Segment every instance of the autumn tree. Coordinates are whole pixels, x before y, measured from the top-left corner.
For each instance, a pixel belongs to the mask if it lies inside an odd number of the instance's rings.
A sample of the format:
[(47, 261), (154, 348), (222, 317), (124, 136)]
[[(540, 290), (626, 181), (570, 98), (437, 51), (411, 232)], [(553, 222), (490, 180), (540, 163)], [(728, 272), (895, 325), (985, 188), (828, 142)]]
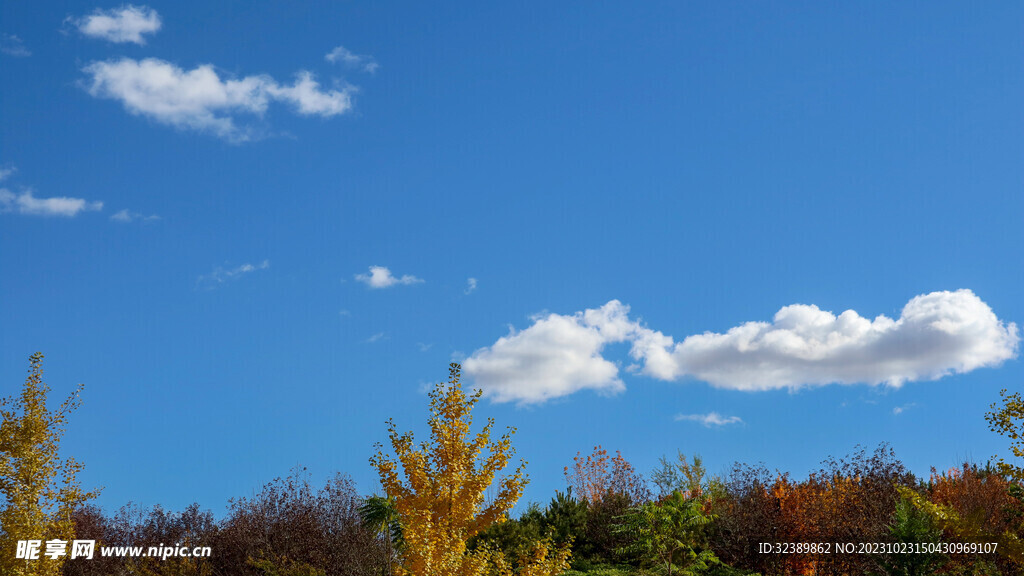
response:
[(867, 574), (876, 568), (873, 555), (796, 553), (792, 554), (757, 554), (757, 543), (762, 542), (879, 542), (889, 540), (892, 515), (899, 500), (898, 486), (913, 486), (916, 481), (885, 443), (870, 454), (862, 447), (842, 460), (828, 459), (821, 470), (800, 482), (783, 473), (770, 474), (764, 467), (752, 468), (738, 465), (725, 487), (725, 497), (713, 505), (721, 518), (714, 528), (713, 547), (718, 555), (730, 564), (770, 574), (813, 574), (817, 576), (844, 576), (852, 574)]
[[(79, 406), (81, 386), (54, 411), (49, 410), (46, 404), (49, 387), (43, 382), (42, 353), (31, 355), (29, 375), (19, 397), (0, 400), (0, 494), (4, 495), (0, 503), (0, 574), (7, 576), (38, 576), (59, 574), (65, 556), (50, 557), (45, 554), (47, 541), (56, 540), (65, 542), (69, 553), (74, 534), (73, 513), (76, 507), (97, 495), (98, 491), (84, 492), (75, 477), (84, 466), (71, 458), (62, 459), (59, 455), (59, 448), (69, 413)], [(37, 560), (17, 559), (17, 542), (29, 540), (42, 540)]]
[[(1019, 392), (1010, 393), (1004, 388), (1000, 393), (1002, 400), (1002, 407), (993, 402), (991, 406), (991, 411), (986, 413), (986, 419), (991, 430), (1007, 437), (1010, 441), (1010, 450), (1013, 456), (1017, 458), (1024, 457), (1024, 399)], [(1002, 474), (1018, 485), (1024, 485), (1024, 468), (1006, 461), (1003, 457), (997, 457), (996, 466)]]
[(363, 504), (356, 491), (354, 483), (347, 475), (337, 474), (318, 489), (311, 484), (309, 471), (297, 467), (286, 477), (268, 482), (254, 497), (231, 500), (229, 513), (212, 545), (215, 552), (214, 560), (224, 573), (241, 576), (293, 576), (318, 574), (328, 576), (378, 576), (387, 559), (375, 530), (365, 524), (359, 509)]
[[(110, 536), (99, 540), (107, 545), (136, 546), (146, 549), (165, 545), (185, 547), (191, 549), (204, 546), (211, 546), (219, 530), (211, 512), (201, 510), (198, 503), (193, 503), (180, 513), (169, 511), (158, 504), (148, 511), (130, 503), (121, 508), (115, 516)], [(211, 576), (215, 573), (212, 559), (204, 556), (191, 557), (145, 557), (121, 559), (125, 570), (133, 576)], [(78, 562), (88, 566), (92, 561)]]
[[(91, 503), (78, 507), (73, 514), (74, 530), (75, 538), (82, 540), (92, 540), (96, 542), (96, 546), (111, 545), (117, 545), (119, 541), (114, 534), (115, 527), (112, 520), (105, 515), (102, 509)], [(105, 557), (100, 554), (94, 554), (93, 559), (84, 561), (76, 560), (65, 562), (61, 572), (62, 576), (112, 576), (124, 573), (124, 559), (119, 557)]]
[(781, 475), (772, 472), (762, 464), (755, 466), (736, 463), (725, 479), (726, 498), (716, 503), (716, 510), (720, 518), (712, 526), (712, 545), (718, 556), (731, 565), (757, 571), (762, 574), (783, 574), (788, 555), (758, 553), (757, 542), (783, 542), (788, 535), (783, 527), (784, 520), (780, 503), (773, 493), (773, 486)]
[(643, 478), (618, 450), (613, 457), (601, 445), (594, 447), (592, 454), (585, 456), (578, 452), (573, 461), (573, 466), (563, 468), (568, 485), (586, 504), (588, 509), (584, 538), (577, 542), (575, 549), (592, 560), (604, 562), (617, 562), (622, 560), (621, 550), (626, 546), (626, 536), (616, 529), (622, 518), (631, 508), (650, 500), (650, 492)]
[(565, 467), (564, 472), (569, 485), (575, 489), (577, 495), (592, 504), (599, 502), (609, 494), (621, 494), (627, 496), (632, 504), (638, 504), (649, 499), (650, 493), (643, 478), (618, 450), (614, 457), (610, 457), (607, 451), (599, 445), (594, 447), (594, 452), (584, 458), (579, 451), (575, 457), (572, 469)]
[[(389, 436), (397, 461), (385, 455), (380, 445), (370, 462), (377, 470), (387, 496), (392, 499), (400, 517), (404, 546), (399, 552), (400, 564), (395, 573), (410, 576), (475, 576), (487, 573), (512, 574), (512, 562), (498, 551), (484, 547), (469, 552), (466, 541), (492, 524), (506, 521), (506, 513), (520, 497), (527, 482), (523, 462), (513, 473), (498, 479), (496, 498), (485, 503), (485, 493), (508, 463), (514, 452), (511, 443), (512, 428), (497, 441), (489, 440), (494, 423), (491, 418), (479, 433), (470, 438), (471, 412), (481, 395), (480, 391), (467, 397), (460, 384), (460, 365), (452, 363), (448, 383), (439, 383), (430, 394), (430, 441), (416, 445), (411, 432), (399, 433), (393, 421), (388, 421)], [(522, 576), (548, 576), (561, 573), (568, 567), (568, 547), (555, 548), (549, 539), (537, 541), (515, 571)], [(401, 480), (399, 467), (406, 478)]]
[[(887, 443), (882, 443), (871, 453), (861, 446), (845, 458), (837, 460), (833, 458), (827, 459), (818, 473), (811, 475), (803, 485), (807, 497), (808, 529), (803, 538), (790, 540), (796, 542), (880, 542), (889, 539), (891, 518), (900, 498), (896, 486), (915, 486), (917, 480), (905, 467)], [(872, 555), (854, 554), (825, 554), (816, 559), (816, 574), (827, 575), (866, 574), (875, 568), (876, 559)]]
[(928, 514), (936, 525), (942, 528), (945, 541), (982, 544), (995, 542), (997, 555), (957, 555), (951, 558), (950, 564), (968, 569), (980, 562), (986, 564), (996, 559), (1006, 573), (1019, 573), (1024, 563), (1024, 542), (1020, 537), (1019, 520), (1023, 511), (1021, 503), (1010, 493), (1011, 483), (994, 471), (965, 463), (961, 468), (953, 468), (941, 474), (933, 469), (931, 477), (920, 493), (906, 488), (900, 488), (900, 494), (916, 508)]

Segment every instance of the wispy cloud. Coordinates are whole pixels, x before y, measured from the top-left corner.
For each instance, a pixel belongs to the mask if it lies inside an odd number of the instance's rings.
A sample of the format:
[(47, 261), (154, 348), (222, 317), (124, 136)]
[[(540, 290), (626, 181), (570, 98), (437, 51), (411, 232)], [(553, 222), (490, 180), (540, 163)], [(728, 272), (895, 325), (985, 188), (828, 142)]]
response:
[(75, 19), (71, 19), (71, 23), (76, 26), (83, 35), (116, 43), (133, 43), (141, 45), (145, 44), (144, 35), (156, 33), (160, 29), (162, 24), (159, 14), (153, 9), (146, 6), (125, 5), (119, 8), (106, 10), (97, 9), (92, 14)]
[(477, 350), (464, 363), (465, 372), (496, 402), (538, 403), (586, 389), (610, 394), (624, 390), (616, 365), (601, 356), (606, 344), (630, 342), (630, 355), (638, 364), (631, 368), (653, 378), (670, 381), (694, 378), (721, 388), (752, 391), (853, 383), (898, 386), (906, 382), (938, 379), (949, 374), (969, 372), (982, 367), (995, 367), (1016, 356), (1020, 339), (1015, 323), (1000, 321), (989, 307), (970, 290), (932, 292), (911, 298), (897, 320), (881, 315), (870, 321), (850, 309), (836, 316), (813, 305), (798, 304), (783, 307), (770, 322), (748, 322), (722, 333), (708, 332), (687, 337), (681, 342), (629, 318), (629, 307), (614, 299), (602, 307), (570, 315), (548, 314), (534, 317), (532, 325), (518, 333), (514, 330), (491, 346)]
[(385, 338), (385, 333), (379, 332), (369, 337), (366, 341), (368, 343), (375, 343)]
[(463, 293), (467, 295), (477, 290), (478, 282), (476, 278), (471, 277), (467, 279), (467, 285)]
[(416, 345), (419, 350), (419, 351), (424, 352), (428, 351), (432, 346), (432, 344), (421, 343), (417, 343)]
[(0, 53), (15, 57), (26, 57), (31, 56), (31, 52), (24, 44), (22, 40), (19, 36), (4, 33), (0, 35)]
[(349, 68), (361, 70), (370, 73), (374, 73), (380, 66), (372, 56), (354, 54), (354, 53), (342, 46), (338, 46), (324, 56), (326, 61), (333, 63), (339, 63)]
[(892, 410), (893, 415), (900, 415), (908, 409), (916, 406), (916, 403), (910, 403), (895, 407)]
[(716, 412), (711, 412), (706, 414), (680, 414), (673, 418), (677, 421), (690, 421), (697, 422), (706, 427), (719, 427), (732, 424), (739, 424), (743, 423), (742, 419), (737, 416), (723, 416)]
[(254, 264), (247, 263), (231, 268), (217, 267), (209, 274), (200, 276), (197, 280), (197, 287), (205, 289), (211, 289), (220, 286), (229, 281), (235, 280), (247, 274), (260, 270), (268, 269), (270, 266), (269, 260), (263, 260), (260, 264)]
[(131, 211), (127, 209), (122, 210), (117, 212), (110, 217), (111, 220), (124, 223), (139, 222), (150, 222), (161, 219), (159, 215), (153, 214), (148, 216), (137, 212)]
[(13, 213), (38, 216), (73, 217), (83, 212), (102, 210), (103, 202), (97, 201), (91, 202), (81, 198), (65, 197), (36, 198), (29, 189), (17, 194), (5, 188), (0, 188), (0, 213)]
[(391, 287), (397, 285), (409, 285), (421, 283), (425, 281), (412, 275), (404, 275), (400, 277), (395, 277), (387, 267), (377, 266), (369, 266), (369, 274), (356, 274), (355, 279), (365, 284), (373, 289), (381, 289)]
[(239, 142), (253, 139), (256, 133), (252, 128), (242, 127), (236, 123), (238, 115), (245, 114), (262, 117), (271, 102), (281, 102), (291, 105), (298, 114), (306, 116), (332, 117), (352, 110), (352, 87), (324, 91), (311, 72), (301, 70), (292, 84), (286, 86), (265, 75), (246, 76), (240, 79), (222, 79), (212, 65), (204, 64), (187, 71), (169, 62), (152, 58), (141, 60), (123, 59), (89, 63), (83, 70), (90, 77), (86, 88), (91, 96), (119, 101), (129, 113), (146, 117), (168, 126), (213, 134), (230, 141)]
[[(103, 207), (103, 201), (89, 201), (81, 198), (63, 197), (36, 198), (31, 189), (22, 189), (20, 193), (16, 193), (5, 187), (0, 187), (0, 213), (12, 213), (35, 216), (47, 216), (71, 218), (83, 212), (100, 211)], [(7, 179), (17, 171), (14, 166), (0, 167), (0, 182)]]

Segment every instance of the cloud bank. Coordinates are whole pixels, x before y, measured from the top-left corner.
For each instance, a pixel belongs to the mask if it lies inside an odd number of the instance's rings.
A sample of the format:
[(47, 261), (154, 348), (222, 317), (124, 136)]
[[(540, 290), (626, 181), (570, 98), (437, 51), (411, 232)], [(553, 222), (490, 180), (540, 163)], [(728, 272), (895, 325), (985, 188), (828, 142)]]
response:
[(387, 267), (377, 266), (369, 266), (370, 274), (356, 274), (355, 279), (365, 284), (372, 289), (381, 289), (391, 287), (397, 285), (409, 285), (421, 283), (425, 281), (412, 275), (404, 275), (400, 277), (395, 277)]
[(141, 45), (145, 44), (144, 35), (156, 33), (162, 26), (160, 17), (154, 9), (144, 6), (126, 5), (116, 9), (104, 10), (98, 9), (89, 15), (72, 21), (83, 35), (116, 43), (133, 43)]
[(680, 343), (629, 318), (629, 307), (614, 299), (602, 307), (568, 315), (551, 314), (533, 317), (533, 324), (473, 353), (463, 364), (464, 370), (493, 402), (537, 403), (587, 389), (610, 394), (625, 389), (618, 375), (618, 366), (601, 356), (605, 345), (629, 341), (631, 357), (638, 363), (633, 368), (650, 377), (671, 382), (690, 377), (724, 389), (755, 391), (839, 384), (899, 385), (911, 381), (934, 380), (947, 375), (996, 366), (1016, 356), (1019, 342), (1017, 325), (1000, 321), (989, 307), (970, 290), (931, 292), (910, 299), (897, 320), (880, 315), (870, 320), (849, 309), (837, 316), (814, 305), (796, 304), (781, 308), (770, 322), (748, 322), (721, 333), (707, 332), (686, 337)]
[(351, 87), (340, 90), (323, 90), (311, 72), (300, 71), (291, 85), (280, 84), (268, 75), (247, 76), (240, 79), (221, 78), (212, 65), (205, 64), (188, 71), (166, 61), (153, 58), (141, 60), (123, 59), (89, 63), (83, 70), (90, 78), (85, 89), (94, 97), (119, 101), (129, 113), (150, 118), (160, 123), (178, 128), (210, 133), (230, 141), (244, 141), (252, 138), (252, 131), (238, 126), (235, 117), (241, 114), (263, 116), (271, 101), (289, 104), (299, 115), (329, 118), (352, 110)]

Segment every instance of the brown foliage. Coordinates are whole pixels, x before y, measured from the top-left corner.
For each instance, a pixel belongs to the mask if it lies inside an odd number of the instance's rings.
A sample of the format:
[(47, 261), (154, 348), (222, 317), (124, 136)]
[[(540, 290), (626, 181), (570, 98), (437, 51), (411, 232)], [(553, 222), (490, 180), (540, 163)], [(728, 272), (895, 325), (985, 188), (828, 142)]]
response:
[(761, 542), (782, 542), (787, 530), (783, 526), (783, 517), (780, 502), (771, 492), (777, 478), (788, 480), (788, 476), (773, 474), (763, 465), (751, 466), (737, 463), (725, 481), (725, 496), (715, 501), (715, 511), (720, 517), (713, 527), (712, 546), (716, 554), (727, 564), (739, 566), (765, 574), (782, 574), (784, 556), (775, 554), (759, 554), (756, 546)]
[[(274, 575), (379, 576), (385, 563), (384, 548), (371, 530), (363, 525), (358, 509), (361, 502), (349, 477), (338, 475), (318, 491), (311, 488), (307, 476), (299, 470), (286, 478), (273, 480), (251, 499), (242, 498), (231, 502), (228, 517), (218, 524), (210, 513), (193, 504), (180, 513), (169, 512), (158, 506), (148, 510), (130, 504), (123, 507), (110, 519), (95, 507), (80, 507), (74, 516), (77, 538), (97, 540), (97, 552), (92, 560), (70, 560), (64, 564), (64, 576), (263, 576)], [(210, 546), (212, 554), (209, 558), (130, 559), (100, 556), (99, 546), (177, 546)]]
[(572, 469), (565, 467), (564, 472), (569, 484), (580, 498), (584, 498), (591, 504), (599, 502), (609, 494), (622, 494), (627, 496), (631, 504), (637, 504), (650, 500), (650, 492), (643, 478), (618, 450), (614, 457), (609, 457), (608, 452), (599, 445), (594, 448), (594, 453), (583, 458), (579, 452), (575, 455)]
[(101, 546), (124, 547), (142, 547), (144, 552), (150, 547), (183, 545), (191, 548), (201, 546), (215, 546), (218, 528), (210, 511), (201, 511), (198, 504), (192, 504), (180, 513), (167, 512), (159, 505), (148, 511), (129, 503), (122, 507), (113, 518), (108, 518), (96, 507), (88, 506), (77, 509), (73, 516), (77, 538), (96, 540), (96, 549), (93, 559), (69, 559), (63, 566), (63, 576), (209, 576), (214, 574), (215, 565), (212, 558), (169, 558), (165, 560), (149, 558), (104, 557), (99, 550)]
[[(1000, 474), (988, 468), (981, 468), (966, 462), (959, 468), (952, 468), (941, 474), (933, 468), (924, 492), (931, 503), (952, 508), (963, 524), (990, 536), (984, 540), (995, 541), (1004, 533), (1020, 533), (1024, 505), (1010, 494), (1012, 483)], [(994, 562), (1004, 574), (1014, 573), (1020, 569), (1020, 564), (1014, 565), (1005, 558), (991, 555), (955, 555), (951, 557), (950, 569), (970, 570), (980, 562)], [(957, 541), (961, 538), (953, 534), (944, 534), (946, 541)]]
[(285, 479), (279, 478), (267, 484), (255, 498), (233, 500), (214, 550), (218, 565), (231, 566), (232, 573), (256, 576), (265, 573), (255, 565), (268, 562), (284, 570), (298, 570), (304, 566), (320, 570), (327, 576), (377, 576), (385, 562), (383, 549), (373, 531), (363, 525), (358, 509), (360, 502), (352, 482), (347, 476), (338, 474), (319, 491), (312, 490), (306, 474), (297, 469)]
[(1011, 484), (1000, 475), (965, 462), (960, 468), (952, 468), (943, 473), (939, 473), (932, 467), (927, 493), (933, 503), (951, 507), (963, 518), (972, 519), (979, 527), (988, 532), (997, 533), (1016, 528), (1021, 514), (1020, 502), (1011, 496), (1009, 491)]
[[(93, 505), (86, 505), (76, 509), (72, 517), (76, 539), (95, 540), (97, 548), (102, 545), (117, 545), (119, 540), (114, 535), (114, 528), (111, 520), (106, 517), (99, 508)], [(124, 573), (125, 569), (123, 560), (109, 557), (102, 557), (97, 551), (93, 559), (89, 560), (74, 559), (65, 561), (61, 572), (65, 576), (115, 576)]]
[(847, 459), (826, 461), (822, 469), (802, 482), (793, 482), (787, 474), (770, 475), (765, 468), (737, 467), (726, 485), (726, 498), (718, 503), (720, 518), (713, 549), (725, 562), (767, 574), (802, 574), (829, 575), (866, 574), (876, 569), (875, 558), (870, 555), (844, 554), (813, 555), (809, 554), (758, 554), (758, 542), (827, 542), (882, 542), (888, 539), (888, 529), (898, 496), (895, 485), (914, 485), (914, 478), (895, 457), (891, 449), (883, 443), (870, 457), (862, 447)]

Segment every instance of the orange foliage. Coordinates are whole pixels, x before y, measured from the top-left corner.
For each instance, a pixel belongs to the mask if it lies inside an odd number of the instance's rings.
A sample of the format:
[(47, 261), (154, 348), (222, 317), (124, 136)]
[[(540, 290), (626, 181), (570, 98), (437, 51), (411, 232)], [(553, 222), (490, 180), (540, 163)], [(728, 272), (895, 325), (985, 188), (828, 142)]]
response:
[(963, 518), (969, 519), (979, 527), (989, 533), (998, 534), (1015, 528), (1013, 519), (1021, 517), (1021, 503), (1010, 495), (1010, 482), (997, 473), (964, 463), (962, 468), (952, 468), (940, 475), (933, 467), (929, 483), (928, 495), (931, 502), (952, 508)]
[(884, 444), (870, 456), (863, 448), (844, 461), (827, 460), (823, 469), (801, 481), (793, 481), (788, 474), (769, 475), (765, 469), (738, 468), (727, 486), (728, 502), (721, 503), (719, 542), (715, 551), (727, 563), (769, 574), (806, 575), (827, 575), (867, 574), (875, 569), (871, 555), (794, 553), (780, 554), (756, 554), (757, 542), (803, 543), (880, 542), (886, 540), (897, 497), (895, 485), (913, 485), (913, 479)]

